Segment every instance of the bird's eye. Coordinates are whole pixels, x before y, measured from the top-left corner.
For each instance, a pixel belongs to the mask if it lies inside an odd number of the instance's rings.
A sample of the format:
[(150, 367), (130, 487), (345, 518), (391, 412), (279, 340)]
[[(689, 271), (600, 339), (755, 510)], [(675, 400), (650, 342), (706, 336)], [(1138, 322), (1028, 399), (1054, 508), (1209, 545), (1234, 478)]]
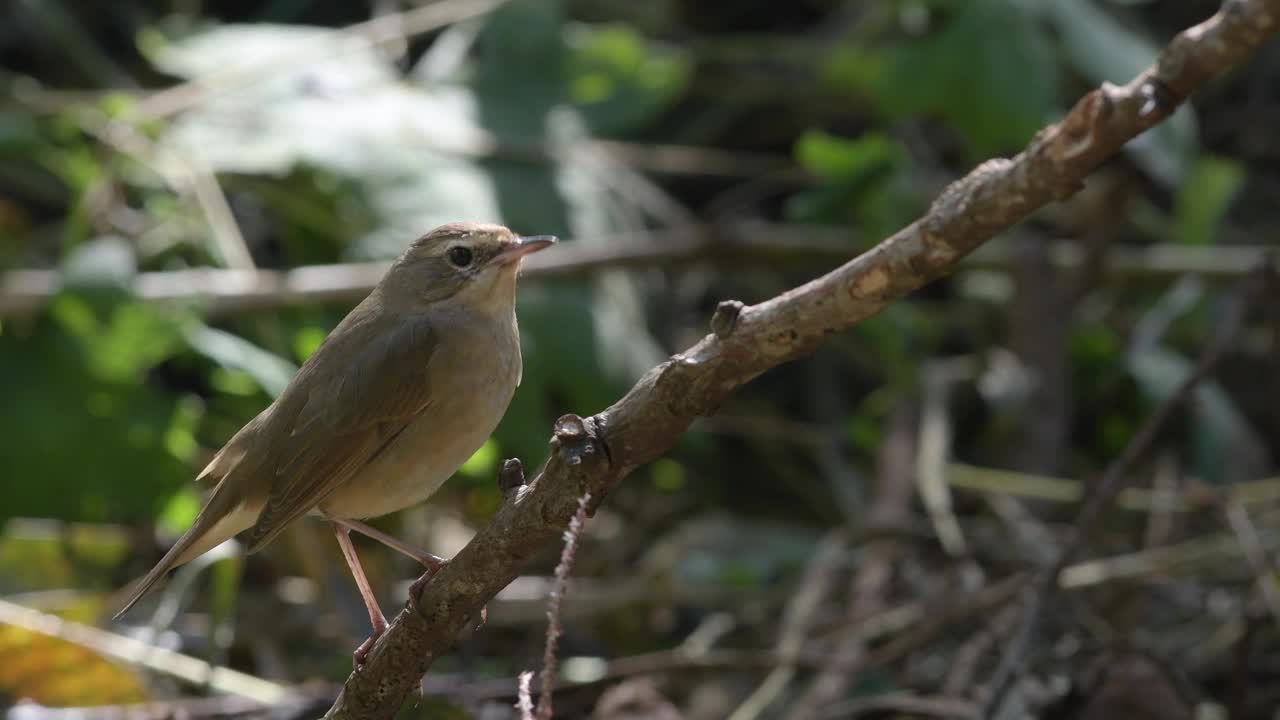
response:
[(464, 246), (454, 246), (448, 250), (447, 257), (450, 263), (459, 268), (464, 268), (470, 265), (473, 260), (473, 254), (471, 250)]

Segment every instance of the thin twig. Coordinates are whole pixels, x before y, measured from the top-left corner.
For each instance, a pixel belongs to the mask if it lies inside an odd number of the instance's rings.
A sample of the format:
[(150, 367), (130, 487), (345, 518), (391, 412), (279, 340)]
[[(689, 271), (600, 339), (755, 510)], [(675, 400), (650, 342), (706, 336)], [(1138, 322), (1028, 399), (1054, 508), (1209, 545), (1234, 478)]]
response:
[(588, 491), (579, 499), (577, 511), (564, 534), (564, 546), (555, 571), (555, 582), (550, 598), (547, 614), (548, 621), (540, 679), (540, 695), (535, 714), (537, 720), (550, 720), (553, 713), (553, 699), (556, 677), (558, 641), (563, 632), (561, 617), (562, 603), (568, 591), (569, 580), (582, 530), (585, 523), (591, 495)]
[[(1115, 498), (1115, 507), (1121, 510), (1147, 513), (1164, 511), (1182, 513), (1195, 512), (1227, 499), (1249, 506), (1280, 501), (1280, 476), (1237, 483), (1219, 490), (1207, 486), (1191, 485), (1177, 492), (1156, 488), (1126, 487)], [(951, 462), (947, 471), (948, 482), (954, 488), (1000, 496), (1014, 496), (1042, 502), (1079, 504), (1086, 496), (1085, 484), (1077, 480), (1043, 476)]]
[[(1238, 539), (1229, 533), (1214, 533), (1184, 541), (1123, 554), (1085, 560), (1068, 566), (1060, 573), (1058, 586), (1062, 590), (1075, 590), (1123, 580), (1134, 580), (1152, 576), (1164, 576), (1179, 571), (1187, 572), (1206, 567), (1222, 568), (1232, 561), (1245, 560)], [(1260, 532), (1264, 547), (1274, 547), (1279, 539), (1272, 533)]]
[[(804, 646), (815, 615), (828, 595), (843, 561), (848, 538), (844, 530), (832, 530), (818, 545), (803, 578), (783, 614), (776, 651), (782, 657), (795, 655)], [(773, 670), (748, 698), (729, 716), (729, 720), (753, 720), (760, 715), (784, 692), (798, 670), (793, 663), (783, 663)]]
[[(971, 623), (1008, 605), (1025, 585), (1026, 576), (1014, 575), (975, 591), (926, 605), (915, 602), (887, 611), (881, 615), (910, 615), (911, 622), (859, 622), (855, 631), (865, 644), (880, 640), (886, 641), (870, 653), (854, 658), (802, 648), (793, 653), (783, 655), (774, 650), (734, 649), (690, 650), (684, 647), (606, 660), (604, 672), (588, 679), (561, 683), (566, 688), (582, 688), (626, 680), (638, 676), (725, 671), (771, 671), (777, 667), (790, 665), (802, 670), (818, 670), (842, 663), (851, 674), (887, 665), (922, 647), (948, 629)], [(430, 675), (427, 686), (441, 692), (449, 688), (474, 699), (518, 698), (519, 684), (508, 679), (469, 682), (459, 689), (459, 680), (445, 676)]]
[[(866, 517), (869, 523), (890, 526), (902, 523), (909, 516), (914, 487), (913, 482), (916, 438), (914, 412), (905, 404), (894, 413), (878, 458), (877, 469), (877, 492)], [(855, 622), (881, 612), (886, 605), (898, 547), (893, 540), (877, 540), (867, 544), (861, 555), (857, 571), (853, 579), (846, 617)], [(840, 698), (851, 679), (848, 664), (867, 652), (866, 644), (855, 630), (856, 626), (852, 626), (835, 638), (836, 657), (841, 659), (820, 671), (797, 699), (790, 703), (786, 717), (796, 720), (803, 720), (814, 717), (819, 709)]]
[(906, 715), (967, 720), (979, 718), (977, 704), (962, 698), (943, 696), (939, 697), (919, 696), (902, 692), (893, 692), (857, 698), (828, 706), (820, 713), (819, 718), (847, 720), (869, 714), (890, 713), (893, 717), (899, 714)]
[(950, 668), (941, 686), (941, 692), (945, 695), (959, 696), (971, 693), (974, 678), (977, 674), (981, 661), (991, 649), (995, 647), (999, 639), (1007, 635), (1008, 630), (1017, 618), (1015, 606), (1008, 606), (997, 612), (989, 622), (979, 628), (957, 651), (951, 660)]
[(1265, 605), (1276, 623), (1280, 627), (1280, 590), (1276, 586), (1277, 563), (1265, 547), (1258, 531), (1244, 505), (1238, 502), (1227, 501), (1222, 508), (1222, 513), (1238, 539), (1241, 548), (1255, 575), (1255, 583)]
[[(989, 694), (984, 704), (983, 718), (992, 716), (1002, 703), (1027, 652), (1047, 607), (1052, 603), (1059, 588), (1060, 576), (1094, 531), (1102, 513), (1128, 481), (1136, 464), (1152, 446), (1162, 430), (1215, 367), (1235, 338), (1247, 309), (1252, 289), (1257, 283), (1252, 281), (1242, 290), (1231, 295), (1216, 333), (1199, 357), (1193, 370), (1184, 378), (1175, 391), (1165, 398), (1135, 432), (1119, 457), (1108, 466), (1099, 481), (1091, 487), (1073, 525), (1072, 535), (1059, 551), (1054, 561), (1028, 589), (1022, 617), (991, 680)], [(1250, 280), (1259, 279), (1263, 275), (1260, 270)]]
[(1149, 548), (1166, 544), (1173, 533), (1173, 516), (1179, 487), (1182, 483), (1181, 473), (1177, 457), (1172, 452), (1166, 452), (1158, 458), (1153, 476), (1153, 484), (1151, 496), (1153, 500), (1144, 535), (1144, 545)]
[(519, 713), (520, 720), (535, 720), (534, 707), (532, 699), (531, 684), (533, 673), (529, 671), (519, 673), (518, 680), (517, 701), (515, 707)]
[(972, 361), (936, 360), (926, 364), (923, 370), (923, 394), (919, 434), (920, 438), (916, 461), (916, 485), (937, 537), (944, 550), (952, 557), (961, 557), (967, 552), (964, 534), (952, 509), (952, 497), (946, 477), (946, 467), (951, 455), (952, 427), (948, 406), (951, 387), (956, 380), (972, 376), (974, 371)]

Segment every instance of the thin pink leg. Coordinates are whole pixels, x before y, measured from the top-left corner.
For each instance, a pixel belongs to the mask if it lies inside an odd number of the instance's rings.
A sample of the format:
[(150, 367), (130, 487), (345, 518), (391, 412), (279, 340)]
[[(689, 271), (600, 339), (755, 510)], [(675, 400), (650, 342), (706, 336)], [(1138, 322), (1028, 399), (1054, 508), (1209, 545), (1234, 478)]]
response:
[(375, 528), (365, 523), (354, 520), (330, 518), (332, 522), (348, 530), (354, 530), (391, 548), (415, 560), (434, 573), (449, 562), (443, 558), (417, 548)]
[(356, 668), (363, 664), (368, 653), (378, 638), (386, 631), (388, 624), (378, 604), (349, 536), (349, 530), (340, 524), (335, 524), (335, 532), (338, 542), (368, 611), (372, 628), (372, 635), (354, 651), (353, 657)]

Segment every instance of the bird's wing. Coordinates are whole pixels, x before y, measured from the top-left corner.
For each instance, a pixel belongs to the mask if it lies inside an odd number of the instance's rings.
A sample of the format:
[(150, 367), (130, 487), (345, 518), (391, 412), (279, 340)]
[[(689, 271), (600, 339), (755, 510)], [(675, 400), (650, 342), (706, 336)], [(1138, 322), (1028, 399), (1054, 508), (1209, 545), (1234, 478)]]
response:
[(292, 521), (312, 509), (379, 454), (432, 402), (427, 369), (439, 337), (425, 318), (381, 317), (355, 323), (332, 347), (321, 346), (299, 375), (294, 392), (281, 397), (282, 427), (275, 439), (279, 446), (271, 449), (275, 472), (267, 501), (248, 539), (250, 553), (270, 541)]

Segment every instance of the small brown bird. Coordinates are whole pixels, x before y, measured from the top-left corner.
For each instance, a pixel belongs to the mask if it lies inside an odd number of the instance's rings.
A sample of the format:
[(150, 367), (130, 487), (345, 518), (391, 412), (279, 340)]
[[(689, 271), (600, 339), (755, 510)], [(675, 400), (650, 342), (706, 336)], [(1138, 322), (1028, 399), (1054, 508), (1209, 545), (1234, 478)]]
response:
[(338, 324), (272, 404), (244, 426), (214, 457), (196, 479), (215, 488), (190, 529), (131, 590), (118, 618), (170, 571), (246, 530), (248, 552), (259, 550), (304, 513), (329, 519), (371, 617), (372, 635), (354, 654), (358, 665), (387, 626), (348, 535), (351, 530), (366, 534), (436, 571), (445, 561), (359, 522), (420, 503), (441, 486), (490, 436), (505, 412), (521, 377), (522, 362), (515, 310), (516, 280), (522, 257), (555, 243), (551, 236), (520, 237), (497, 225), (451, 224), (437, 228), (416, 240), (394, 263), (372, 293)]

